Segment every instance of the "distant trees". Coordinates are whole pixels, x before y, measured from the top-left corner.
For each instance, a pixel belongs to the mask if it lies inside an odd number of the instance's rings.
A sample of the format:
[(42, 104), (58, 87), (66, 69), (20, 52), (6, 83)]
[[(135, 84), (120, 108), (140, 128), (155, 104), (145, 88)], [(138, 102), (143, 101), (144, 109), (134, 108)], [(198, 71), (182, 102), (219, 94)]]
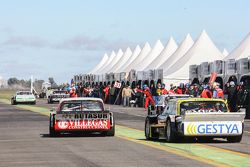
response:
[(20, 80), (14, 77), (13, 78), (9, 78), (7, 82), (9, 87), (10, 85), (11, 87), (14, 86), (21, 86), (25, 88), (30, 87), (31, 81), (30, 80), (26, 80), (22, 79)]
[(51, 84), (52, 89), (53, 88), (57, 88), (58, 86), (56, 82), (55, 82), (53, 77), (49, 77), (48, 79)]
[[(15, 77), (11, 77), (13, 78), (9, 78), (7, 82), (8, 86), (11, 87), (26, 88), (30, 88), (31, 86), (31, 80), (18, 79)], [(40, 91), (42, 89), (42, 85), (45, 81), (40, 79), (36, 79), (33, 81), (33, 85), (35, 89), (35, 90)], [(53, 77), (49, 77), (48, 80), (51, 84), (51, 87), (54, 88), (58, 88), (58, 86), (56, 82), (55, 82)]]

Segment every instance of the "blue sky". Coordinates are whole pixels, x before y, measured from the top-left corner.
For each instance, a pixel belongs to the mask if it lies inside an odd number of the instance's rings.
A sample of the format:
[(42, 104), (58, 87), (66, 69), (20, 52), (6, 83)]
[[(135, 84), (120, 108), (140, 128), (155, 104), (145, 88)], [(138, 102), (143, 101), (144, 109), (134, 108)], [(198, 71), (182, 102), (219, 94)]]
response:
[(165, 0), (151, 1), (139, 0), (135, 1), (131, 0), (122, 1), (114, 0), (71, 0), (73, 1), (65, 0), (2, 0), (0, 3), (0, 75), (5, 78), (14, 77), (27, 79), (32, 75), (36, 78), (47, 80), (48, 77), (54, 77), (56, 81), (60, 83), (69, 81), (73, 74), (85, 73), (91, 70), (101, 59), (105, 52), (110, 54), (112, 50), (116, 51), (120, 48), (124, 49), (129, 46), (133, 50), (136, 44), (142, 45), (148, 41), (152, 47), (158, 38), (165, 45), (169, 37), (172, 36), (179, 44), (188, 32), (195, 40), (204, 28), (220, 50), (225, 48), (229, 51), (233, 50), (239, 43), (250, 31), (250, 1), (216, 0), (203, 1), (197, 0), (183, 0), (169, 1)]

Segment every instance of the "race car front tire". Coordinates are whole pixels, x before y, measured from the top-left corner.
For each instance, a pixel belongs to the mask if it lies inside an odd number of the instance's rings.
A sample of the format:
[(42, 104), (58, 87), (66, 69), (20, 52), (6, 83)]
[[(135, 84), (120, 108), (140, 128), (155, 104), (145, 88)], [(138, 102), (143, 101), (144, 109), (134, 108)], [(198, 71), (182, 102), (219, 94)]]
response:
[(227, 137), (227, 141), (231, 143), (236, 143), (241, 142), (242, 138), (242, 135), (238, 136), (231, 136)]
[(172, 124), (171, 123), (170, 119), (167, 119), (166, 123), (165, 132), (166, 141), (169, 142), (175, 142), (177, 137), (173, 129), (174, 128)]
[(50, 115), (49, 131), (49, 132), (50, 137), (55, 137), (59, 135), (59, 133), (55, 131), (54, 126), (54, 121), (55, 123), (54, 119), (54, 115)]

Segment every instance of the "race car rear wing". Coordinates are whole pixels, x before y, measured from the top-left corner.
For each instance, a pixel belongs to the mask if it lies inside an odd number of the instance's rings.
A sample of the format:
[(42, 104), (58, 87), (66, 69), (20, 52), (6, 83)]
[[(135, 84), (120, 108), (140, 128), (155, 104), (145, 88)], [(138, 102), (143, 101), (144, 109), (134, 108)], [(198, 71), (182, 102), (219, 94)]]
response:
[(185, 114), (182, 119), (183, 119), (183, 122), (189, 122), (206, 121), (239, 121), (244, 122), (245, 114), (246, 114), (244, 109), (240, 109), (240, 112), (227, 112), (205, 113), (185, 113)]

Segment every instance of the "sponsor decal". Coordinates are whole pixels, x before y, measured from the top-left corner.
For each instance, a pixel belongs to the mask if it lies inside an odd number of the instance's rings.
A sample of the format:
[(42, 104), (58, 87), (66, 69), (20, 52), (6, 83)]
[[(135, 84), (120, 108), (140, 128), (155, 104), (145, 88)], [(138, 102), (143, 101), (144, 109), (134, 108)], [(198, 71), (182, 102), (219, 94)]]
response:
[(187, 135), (218, 135), (235, 134), (241, 134), (242, 132), (242, 123), (240, 122), (185, 122), (184, 125), (184, 134)]
[(101, 130), (110, 129), (110, 120), (58, 120), (60, 121), (56, 121), (55, 125), (55, 129), (58, 130)]

